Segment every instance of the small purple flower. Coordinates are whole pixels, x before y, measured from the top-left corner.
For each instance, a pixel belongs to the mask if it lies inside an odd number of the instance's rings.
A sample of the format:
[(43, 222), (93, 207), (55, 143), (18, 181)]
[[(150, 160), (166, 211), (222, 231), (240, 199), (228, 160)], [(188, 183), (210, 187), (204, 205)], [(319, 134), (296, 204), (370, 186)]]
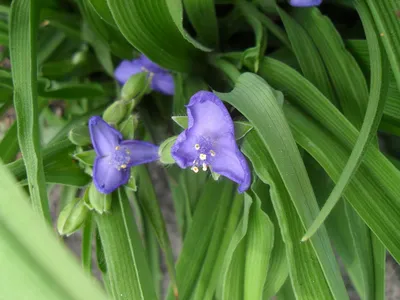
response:
[(190, 167), (196, 174), (201, 167), (204, 172), (208, 167), (214, 172), (224, 176), (239, 184), (238, 191), (241, 193), (249, 188), (251, 181), (251, 173), (247, 161), (237, 146), (234, 133), (234, 125), (230, 115), (223, 103), (215, 94), (207, 91), (200, 91), (191, 97), (190, 102), (187, 106), (188, 122), (188, 128), (179, 135), (171, 150), (172, 157), (181, 168), (185, 168)]
[(321, 4), (322, 2), (322, 0), (290, 0), (290, 5), (298, 7), (306, 7), (317, 6)]
[(160, 92), (167, 95), (174, 95), (174, 81), (172, 75), (166, 70), (154, 63), (142, 54), (140, 57), (131, 61), (127, 60), (123, 60), (120, 64), (115, 70), (114, 74), (117, 80), (123, 85), (131, 76), (141, 72), (148, 72), (151, 80), (151, 88), (156, 91)]
[(134, 140), (124, 140), (121, 133), (109, 125), (99, 116), (90, 117), (89, 124), (89, 129), (92, 143), (96, 153), (96, 157), (93, 169), (93, 181), (98, 191), (104, 194), (110, 193), (122, 185), (126, 184), (130, 177), (130, 168), (133, 166), (150, 162), (158, 159), (158, 147), (150, 143)]

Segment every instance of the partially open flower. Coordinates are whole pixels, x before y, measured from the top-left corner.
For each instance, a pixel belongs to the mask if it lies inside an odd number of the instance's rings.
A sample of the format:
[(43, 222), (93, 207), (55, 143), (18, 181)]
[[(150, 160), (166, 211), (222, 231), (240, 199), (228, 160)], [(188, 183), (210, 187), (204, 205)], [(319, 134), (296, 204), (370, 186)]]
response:
[(321, 4), (322, 2), (322, 0), (290, 0), (290, 5), (298, 7), (306, 7), (317, 6)]
[(114, 74), (117, 80), (123, 85), (131, 76), (141, 72), (146, 72), (149, 74), (151, 82), (151, 88), (154, 90), (167, 95), (174, 95), (174, 81), (172, 75), (166, 70), (154, 63), (142, 54), (140, 57), (131, 61), (127, 60), (123, 60), (120, 64), (115, 70)]
[(106, 194), (110, 193), (122, 185), (126, 184), (130, 177), (130, 168), (133, 166), (151, 162), (158, 159), (158, 147), (150, 143), (136, 140), (124, 140), (120, 132), (109, 125), (99, 116), (94, 116), (89, 121), (89, 129), (92, 143), (96, 153), (96, 157), (93, 169), (93, 180), (96, 187), (99, 192)]
[(247, 161), (239, 149), (236, 143), (234, 131), (234, 125), (230, 115), (223, 103), (215, 94), (207, 91), (201, 91), (192, 96), (190, 102), (187, 106), (188, 122), (188, 128), (179, 135), (175, 143), (171, 149), (172, 156), (178, 165), (182, 168), (190, 167), (196, 174), (201, 168), (204, 172), (209, 168), (214, 172), (226, 177), (239, 184), (238, 191), (243, 192), (249, 188), (251, 180), (250, 170)]

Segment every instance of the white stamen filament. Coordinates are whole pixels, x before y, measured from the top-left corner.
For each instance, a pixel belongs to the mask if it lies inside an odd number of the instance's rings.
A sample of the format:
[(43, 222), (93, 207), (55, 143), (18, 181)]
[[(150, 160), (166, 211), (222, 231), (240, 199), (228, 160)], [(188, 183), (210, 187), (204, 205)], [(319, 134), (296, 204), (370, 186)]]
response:
[(203, 171), (207, 171), (207, 167), (206, 163), (203, 163), (202, 166), (203, 168), (202, 169)]
[(213, 150), (210, 150), (210, 153), (213, 158), (216, 154)]

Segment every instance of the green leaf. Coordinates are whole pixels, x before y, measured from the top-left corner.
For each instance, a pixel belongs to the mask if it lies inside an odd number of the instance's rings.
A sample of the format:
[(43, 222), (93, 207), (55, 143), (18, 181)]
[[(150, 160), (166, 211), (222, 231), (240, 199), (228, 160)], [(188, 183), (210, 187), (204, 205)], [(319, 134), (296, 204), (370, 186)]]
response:
[(83, 225), (82, 234), (81, 256), (82, 260), (82, 266), (86, 273), (90, 275), (92, 274), (92, 245), (94, 230), (94, 220), (91, 213), (89, 213)]
[[(277, 168), (263, 142), (256, 131), (252, 131), (245, 139), (242, 148), (242, 150), (252, 163), (258, 177), (265, 183), (269, 183), (272, 203), (279, 223), (279, 225), (286, 248), (286, 253), (291, 280), (295, 294), (297, 299), (334, 299), (334, 291), (330, 290), (328, 284), (315, 248), (309, 243), (300, 243), (299, 240), (305, 231), (299, 216), (296, 210), (287, 188), (282, 180)], [(267, 188), (267, 186), (259, 184), (255, 186), (256, 195), (262, 196)], [(347, 292), (345, 295), (343, 299), (347, 299)]]
[(78, 4), (82, 15), (83, 15), (85, 20), (89, 25), (91, 30), (95, 33), (96, 37), (101, 39), (103, 42), (109, 46), (111, 51), (116, 55), (121, 58), (131, 58), (133, 50), (125, 38), (118, 30), (118, 29), (104, 21), (95, 10), (91, 3), (87, 0), (77, 0)]
[(96, 154), (94, 150), (87, 150), (89, 151), (85, 151), (78, 153), (75, 154), (74, 157), (83, 163), (89, 166), (93, 166), (95, 158), (96, 158)]
[[(185, 237), (184, 244), (176, 266), (179, 299), (188, 299), (192, 296), (196, 286), (198, 278), (202, 271), (204, 259), (207, 257), (207, 251), (209, 248), (209, 244), (214, 234), (219, 235), (223, 229), (223, 220), (220, 219), (218, 228), (214, 228), (218, 218), (219, 207), (226, 207), (231, 202), (232, 198), (233, 186), (230, 182), (226, 181), (218, 183), (210, 178), (203, 186), (203, 192), (200, 197), (193, 216), (193, 220), (189, 229)], [(174, 296), (170, 289), (167, 299), (170, 300), (174, 299)], [(211, 254), (215, 260), (215, 250)], [(212, 268), (212, 265), (208, 265), (207, 268)], [(204, 278), (207, 280), (210, 278)]]
[[(362, 186), (368, 187), (368, 193), (374, 194), (380, 199), (379, 203), (369, 197), (356, 197), (347, 199), (364, 221), (378, 237), (396, 259), (400, 261), (400, 243), (397, 243), (397, 226), (393, 220), (400, 219), (400, 188), (398, 184), (400, 180), (400, 173), (379, 151), (376, 147), (369, 147), (361, 167), (367, 169), (370, 174), (367, 181), (362, 184), (353, 186), (353, 181), (349, 183), (353, 188), (349, 188), (351, 192), (360, 195)], [(309, 82), (294, 70), (288, 66), (275, 60), (267, 58), (263, 61), (260, 71), (261, 76), (265, 78), (277, 89), (283, 89), (291, 102), (297, 105), (322, 126), (323, 130), (329, 132), (330, 140), (333, 135), (338, 142), (330, 142), (331, 147), (344, 147), (344, 151), (351, 151), (356, 143), (358, 132), (340, 112)], [(307, 132), (307, 138), (312, 138), (308, 142), (320, 144), (313, 133)], [(288, 116), (289, 123), (293, 124), (296, 120)], [(327, 171), (328, 163), (323, 166), (332, 178), (332, 173)], [(358, 172), (355, 177), (367, 175)], [(307, 152), (315, 151), (307, 146)], [(308, 128), (301, 127), (302, 132)], [(322, 164), (321, 157), (318, 161)], [(343, 170), (343, 164), (339, 170)], [(301, 146), (305, 147), (303, 141)], [(330, 168), (331, 162), (328, 158)]]
[(36, 42), (37, 34), (38, 7), (35, 1), (21, 0), (12, 3), (10, 14), (10, 53), (11, 63), (13, 67), (12, 78), (14, 86), (14, 105), (16, 113), (18, 130), (18, 140), (24, 161), (28, 180), (30, 195), (33, 207), (38, 212), (49, 222), (51, 220), (49, 211), (41, 151), (40, 146), (40, 141), (38, 119), (37, 80)]
[[(236, 82), (235, 88), (229, 93), (216, 93), (220, 98), (232, 105), (242, 113), (252, 124), (256, 132), (259, 133), (273, 160), (284, 184), (297, 211), (303, 227), (308, 227), (317, 215), (319, 210), (311, 185), (299, 152), (281, 108), (278, 104), (272, 89), (262, 78), (254, 74), (248, 73), (243, 73)], [(311, 242), (314, 248), (322, 269), (324, 270), (325, 277), (335, 298), (342, 299), (347, 299), (347, 294), (338, 267), (325, 230), (323, 230), (318, 237), (315, 236)]]
[(200, 41), (210, 48), (216, 48), (218, 45), (219, 39), (217, 18), (215, 10), (215, 4), (213, 0), (183, 0), (184, 6), (190, 20), (195, 30)]
[(253, 192), (255, 192), (258, 197), (262, 202), (262, 209), (269, 215), (274, 227), (274, 243), (270, 259), (266, 281), (264, 287), (264, 292), (263, 299), (269, 299), (273, 296), (276, 295), (283, 285), (288, 277), (289, 271), (286, 250), (276, 213), (274, 211), (271, 200), (270, 192), (260, 180), (257, 180), (252, 187)]
[(328, 17), (322, 15), (317, 8), (313, 8), (304, 10), (298, 9), (295, 13), (295, 17), (306, 30), (314, 42), (324, 62), (336, 92), (345, 116), (354, 125), (360, 129), (367, 106), (368, 93), (368, 89), (366, 81), (360, 68), (355, 60), (347, 50), (341, 37)]
[(153, 61), (163, 67), (177, 71), (187, 72), (193, 69), (194, 65), (199, 65), (199, 50), (186, 40), (180, 31), (176, 24), (180, 22), (182, 29), (182, 5), (180, 1), (170, 0), (174, 3), (170, 7), (176, 11), (169, 11), (169, 4), (164, 0), (156, 0), (152, 1), (142, 0), (133, 1), (125, 0), (107, 0), (108, 5), (115, 21), (121, 32), (133, 46), (148, 57)]
[(364, 26), (367, 37), (369, 48), (371, 55), (371, 73), (370, 94), (367, 109), (361, 129), (355, 145), (339, 180), (322, 208), (320, 213), (308, 230), (306, 234), (303, 238), (305, 240), (312, 236), (328, 215), (334, 206), (339, 200), (343, 192), (356, 172), (370, 144), (376, 136), (379, 125), (383, 112), (387, 93), (387, 89), (389, 68), (387, 60), (382, 54), (380, 44), (377, 35), (375, 31), (373, 22), (368, 9), (362, 1), (358, 1), (356, 5), (358, 11)]
[(244, 65), (248, 66), (249, 69), (254, 72), (258, 72), (259, 66), (260, 61), (264, 55), (267, 45), (266, 32), (262, 24), (258, 18), (254, 14), (255, 8), (249, 3), (245, 1), (239, 1), (238, 6), (245, 18), (248, 23), (253, 29), (255, 36), (256, 46), (246, 49), (243, 53), (242, 61)]
[[(45, 174), (46, 182), (53, 183), (57, 183), (69, 185), (82, 186), (86, 185), (91, 178), (81, 170), (76, 162), (74, 162), (71, 156), (73, 151), (75, 150), (75, 146), (67, 140), (61, 140), (61, 141), (53, 143), (43, 149), (44, 172)], [(23, 159), (19, 159), (7, 165), (9, 169), (18, 180), (24, 180), (27, 175)]]
[(17, 124), (15, 121), (7, 131), (1, 140), (0, 145), (0, 156), (1, 160), (5, 163), (8, 163), (15, 160), (16, 156), (18, 152), (19, 148), (17, 137)]
[(230, 242), (237, 227), (240, 219), (243, 206), (243, 196), (237, 193), (232, 197), (226, 197), (219, 199), (217, 216), (214, 225), (214, 231), (208, 245), (208, 249), (202, 264), (203, 266), (199, 275), (197, 285), (193, 293), (192, 297), (197, 300), (212, 299), (216, 289), (220, 281), (223, 271), (222, 267), (226, 256), (228, 252)]
[(400, 27), (399, 20), (397, 14), (399, 7), (399, 3), (395, 0), (379, 1), (367, 0), (366, 2), (368, 6), (375, 21), (378, 31), (380, 32), (381, 40), (384, 46), (393, 71), (394, 75), (396, 79), (397, 85), (398, 90), (400, 90)]
[(0, 183), (0, 191), (3, 199), (12, 199), (12, 201), (0, 201), (0, 237), (3, 242), (0, 245), (0, 259), (2, 263), (2, 274), (0, 278), (0, 298), (9, 299), (42, 299), (46, 300), (55, 299), (65, 300), (70, 299), (106, 299), (99, 286), (92, 279), (85, 276), (75, 259), (67, 249), (61, 245), (50, 228), (31, 208), (25, 193), (20, 189), (11, 175), (4, 166), (0, 165), (0, 175), (2, 179)]
[[(231, 263), (232, 268), (229, 268), (224, 286), (225, 290), (224, 299), (232, 299), (249, 300), (262, 298), (264, 285), (267, 276), (268, 266), (270, 261), (270, 257), (274, 242), (274, 227), (268, 216), (261, 210), (261, 201), (255, 196), (254, 202), (250, 208), (248, 220), (247, 230), (246, 234), (240, 242), (235, 251)], [(238, 292), (232, 293), (235, 289), (234, 285), (238, 284)], [(235, 268), (235, 266), (241, 266), (241, 268)], [(236, 280), (231, 278), (236, 276)], [(238, 281), (240, 277), (242, 280)]]
[(143, 210), (146, 219), (148, 219), (153, 228), (154, 231), (161, 248), (165, 254), (166, 262), (171, 282), (175, 291), (177, 290), (177, 284), (174, 263), (174, 259), (171, 245), (166, 228), (165, 222), (158, 202), (148, 169), (144, 166), (137, 166), (135, 171), (137, 172), (138, 182), (137, 200)]
[(304, 76), (306, 78), (310, 81), (330, 100), (336, 105), (338, 104), (328, 75), (323, 60), (311, 38), (302, 26), (283, 10), (277, 7), (279, 13), (288, 34), (291, 45)]
[(141, 299), (150, 300), (157, 299), (154, 291), (154, 287), (141, 240), (128, 199), (124, 191), (120, 189), (112, 193), (113, 202), (110, 214), (97, 215), (95, 217), (100, 236), (107, 268), (107, 276), (109, 280), (113, 299), (121, 299), (121, 297), (128, 299)]
[(116, 25), (111, 13), (108, 7), (107, 2), (106, 0), (85, 0), (83, 1), (87, 1), (91, 4), (93, 8), (100, 17), (102, 19), (110, 25), (116, 27)]

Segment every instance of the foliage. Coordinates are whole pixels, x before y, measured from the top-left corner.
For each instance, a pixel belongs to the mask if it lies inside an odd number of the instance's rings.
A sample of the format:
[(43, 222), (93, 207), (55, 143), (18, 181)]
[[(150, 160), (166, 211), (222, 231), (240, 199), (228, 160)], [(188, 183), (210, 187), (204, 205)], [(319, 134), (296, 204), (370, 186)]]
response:
[[(322, 1), (227, 0), (13, 0), (0, 3), (0, 176), (0, 259), (2, 268), (0, 286), (0, 299), (70, 299), (265, 300), (277, 295), (278, 299), (350, 299), (337, 261), (342, 262), (360, 299), (384, 300), (386, 251), (400, 262), (400, 163), (398, 159), (400, 128), (400, 6), (397, 0), (326, 0), (318, 7), (294, 7), (320, 3)], [(158, 197), (162, 193), (171, 193), (182, 246), (176, 259)], [(58, 239), (81, 230), (82, 235), (81, 268)], [(52, 221), (51, 209), (53, 198), (51, 191), (59, 191), (59, 209)], [(92, 273), (92, 254), (95, 250), (101, 280), (95, 279)], [(168, 271), (169, 289), (161, 288), (163, 259)], [(205, 132), (219, 137), (200, 144), (194, 140)], [(168, 181), (168, 191), (159, 191), (156, 181)], [(111, 188), (101, 188), (99, 182), (112, 182)], [(53, 222), (59, 232), (50, 229)]]

